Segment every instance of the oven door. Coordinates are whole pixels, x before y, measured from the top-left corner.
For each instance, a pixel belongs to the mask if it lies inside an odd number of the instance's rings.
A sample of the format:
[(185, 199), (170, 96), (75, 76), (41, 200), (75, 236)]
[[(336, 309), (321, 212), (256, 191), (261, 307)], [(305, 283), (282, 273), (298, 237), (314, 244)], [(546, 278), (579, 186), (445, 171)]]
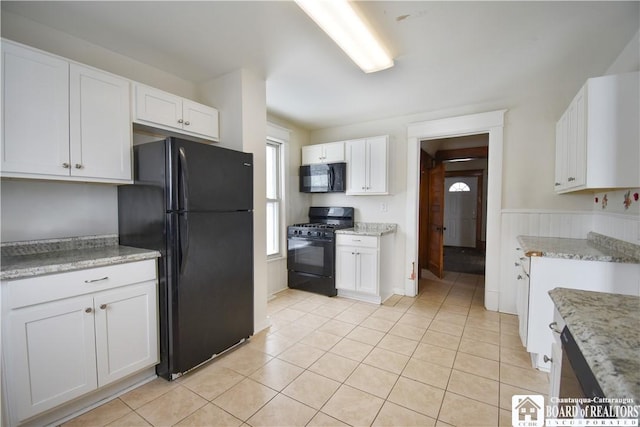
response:
[(287, 266), (288, 270), (293, 271), (327, 277), (332, 277), (334, 273), (334, 245), (333, 240), (327, 240), (309, 239), (302, 237), (289, 237), (287, 241)]

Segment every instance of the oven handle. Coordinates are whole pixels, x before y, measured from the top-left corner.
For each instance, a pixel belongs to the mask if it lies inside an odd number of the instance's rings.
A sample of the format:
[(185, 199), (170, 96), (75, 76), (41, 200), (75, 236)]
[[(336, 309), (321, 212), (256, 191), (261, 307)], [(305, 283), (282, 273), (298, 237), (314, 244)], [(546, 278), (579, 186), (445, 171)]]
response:
[(289, 235), (288, 240), (300, 241), (317, 242), (323, 243), (326, 242), (331, 242), (334, 240), (331, 238), (320, 238), (322, 239), (314, 238), (309, 238), (302, 236), (303, 237), (295, 236), (290, 236)]

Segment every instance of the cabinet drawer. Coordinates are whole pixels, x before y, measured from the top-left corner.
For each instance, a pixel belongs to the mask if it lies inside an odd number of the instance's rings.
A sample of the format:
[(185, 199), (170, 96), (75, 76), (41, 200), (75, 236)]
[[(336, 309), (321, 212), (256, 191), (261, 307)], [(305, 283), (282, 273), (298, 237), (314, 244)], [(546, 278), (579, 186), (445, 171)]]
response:
[(12, 309), (75, 296), (117, 287), (156, 279), (156, 259), (94, 268), (30, 278), (8, 281), (4, 284), (7, 298), (8, 307)]
[(378, 238), (374, 236), (366, 236), (346, 234), (337, 234), (336, 245), (344, 245), (364, 247), (374, 248), (378, 248)]

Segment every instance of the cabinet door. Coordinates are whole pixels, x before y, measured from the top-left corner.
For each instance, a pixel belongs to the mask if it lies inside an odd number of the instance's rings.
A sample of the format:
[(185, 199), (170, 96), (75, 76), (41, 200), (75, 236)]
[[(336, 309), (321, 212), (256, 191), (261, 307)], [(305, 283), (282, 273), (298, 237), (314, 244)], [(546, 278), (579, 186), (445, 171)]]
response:
[(322, 163), (324, 155), (323, 152), (322, 144), (307, 146), (302, 147), (302, 165)]
[(323, 163), (329, 163), (344, 162), (345, 158), (344, 147), (344, 142), (337, 142), (333, 143), (322, 144), (324, 150)]
[(218, 123), (218, 111), (214, 108), (185, 99), (183, 102), (183, 129), (186, 131), (204, 136), (208, 138), (217, 140), (219, 138)]
[(555, 191), (560, 191), (566, 188), (567, 149), (567, 116), (565, 113), (556, 124), (556, 135), (555, 168), (555, 181), (554, 185)]
[(336, 288), (348, 290), (356, 290), (356, 261), (355, 248), (348, 246), (336, 246)]
[(125, 287), (115, 290), (96, 294), (94, 301), (95, 305), (95, 321), (98, 382), (99, 386), (103, 386), (137, 371), (154, 365), (158, 362), (157, 319), (157, 313), (156, 284), (154, 280), (140, 284)]
[(367, 193), (385, 194), (388, 192), (387, 185), (387, 170), (388, 144), (386, 135), (381, 137), (369, 138), (366, 140), (367, 150), (366, 159)]
[(586, 185), (587, 152), (587, 133), (586, 135), (587, 119), (585, 88), (583, 87), (574, 99), (575, 109), (575, 143), (572, 148), (574, 157), (572, 175), (574, 179), (572, 182), (572, 187), (580, 187)]
[(378, 261), (378, 250), (366, 248), (357, 248), (356, 260), (357, 269), (356, 290), (360, 292), (377, 295), (378, 293), (379, 268)]
[(552, 345), (551, 364), (550, 379), (550, 385), (549, 398), (552, 405), (553, 403), (553, 398), (559, 398), (562, 366), (562, 346), (555, 341)]
[(147, 122), (181, 130), (183, 121), (182, 108), (182, 98), (144, 85), (135, 84), (135, 117), (136, 121), (140, 121)]
[(366, 140), (362, 139), (358, 140), (351, 140), (346, 143), (346, 147), (348, 167), (347, 194), (362, 194), (366, 193), (367, 187), (367, 172), (366, 168), (367, 164), (366, 155)]
[(70, 114), (71, 132), (70, 136), (71, 168), (71, 176), (121, 180), (131, 180), (131, 153), (132, 149), (129, 92), (129, 82), (115, 76), (75, 64), (70, 64)]
[(71, 298), (11, 311), (8, 319), (10, 345), (6, 347), (8, 387), (13, 392), (9, 394), (10, 406), (16, 410), (12, 417), (22, 420), (92, 391), (97, 388), (94, 328), (93, 299), (89, 296)]
[(2, 41), (2, 137), (0, 150), (2, 154), (1, 169), (3, 173), (24, 173), (69, 176), (69, 170), (69, 70), (67, 61)]

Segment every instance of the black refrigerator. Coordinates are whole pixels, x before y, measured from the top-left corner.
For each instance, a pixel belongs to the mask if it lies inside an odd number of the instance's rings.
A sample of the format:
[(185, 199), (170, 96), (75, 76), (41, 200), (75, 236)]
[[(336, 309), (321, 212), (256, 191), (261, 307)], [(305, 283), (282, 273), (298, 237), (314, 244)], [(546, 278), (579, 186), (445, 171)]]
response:
[(253, 159), (251, 154), (175, 138), (134, 146), (134, 184), (118, 187), (119, 228), (120, 244), (157, 250), (162, 254), (159, 260), (160, 362), (156, 369), (158, 375), (171, 380), (227, 349), (253, 334)]

